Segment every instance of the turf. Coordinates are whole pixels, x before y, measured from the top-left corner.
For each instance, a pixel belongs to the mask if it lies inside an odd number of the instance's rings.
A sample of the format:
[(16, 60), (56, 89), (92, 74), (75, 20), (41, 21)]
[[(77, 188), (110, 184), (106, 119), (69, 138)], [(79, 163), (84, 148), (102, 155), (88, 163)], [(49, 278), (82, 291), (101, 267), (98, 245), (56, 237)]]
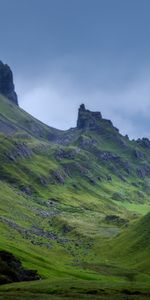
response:
[[(0, 173), (1, 229), (0, 249), (9, 251), (19, 258), (25, 268), (37, 270), (41, 277), (41, 281), (16, 283), (0, 286), (0, 299), (138, 299), (148, 299), (150, 278), (149, 267), (149, 252), (150, 242), (149, 238), (150, 182), (148, 171), (145, 166), (150, 163), (149, 150), (137, 141), (131, 141), (120, 135), (113, 125), (105, 120), (100, 120), (97, 126), (101, 126), (101, 131), (87, 129), (82, 131), (76, 128), (63, 132), (47, 126), (35, 119), (3, 97), (0, 97), (0, 121), (6, 124), (1, 126), (0, 143)], [(143, 178), (137, 174), (139, 169), (145, 174)]]

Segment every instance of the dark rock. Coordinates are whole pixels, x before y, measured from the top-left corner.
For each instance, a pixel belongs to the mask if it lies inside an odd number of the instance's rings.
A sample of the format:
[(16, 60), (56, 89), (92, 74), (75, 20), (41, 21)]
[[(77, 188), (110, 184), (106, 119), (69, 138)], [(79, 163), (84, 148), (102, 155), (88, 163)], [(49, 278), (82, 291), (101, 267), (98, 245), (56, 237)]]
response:
[(88, 149), (94, 147), (92, 146), (96, 146), (97, 142), (96, 140), (92, 138), (87, 136), (81, 135), (78, 139), (79, 146), (83, 149), (86, 149), (86, 151), (88, 146)]
[(56, 171), (53, 173), (53, 177), (57, 180), (55, 181), (61, 184), (64, 184), (65, 182), (65, 178), (61, 173), (59, 170), (57, 171)]
[(21, 234), (24, 238), (29, 239), (32, 237), (33, 239), (33, 235), (40, 237), (45, 237), (43, 238), (54, 240), (58, 240), (58, 238), (56, 234), (52, 232), (47, 231), (41, 228), (35, 227), (37, 226), (32, 226), (32, 228), (28, 229), (24, 228), (17, 224), (15, 222), (4, 217), (0, 217), (1, 222), (8, 225), (10, 227), (14, 229)]
[(88, 166), (85, 166), (83, 163), (82, 166), (79, 162), (73, 161), (75, 162), (70, 162), (63, 164), (63, 168), (66, 175), (66, 176), (73, 177), (73, 174), (76, 174), (74, 173), (79, 174), (80, 172), (80, 175), (87, 175), (89, 173)]
[(42, 217), (47, 218), (55, 215), (57, 214), (53, 211), (50, 211), (50, 212), (40, 209), (36, 208), (32, 208), (32, 212), (33, 211), (38, 215)]
[(31, 196), (32, 195), (32, 191), (30, 187), (24, 186), (22, 187), (20, 187), (21, 192), (25, 193), (26, 195)]
[(15, 257), (12, 253), (2, 250), (0, 252), (0, 284), (4, 284), (14, 282), (26, 281), (39, 280), (40, 278), (36, 270), (30, 270), (23, 268), (21, 263), (19, 259)]
[(95, 185), (96, 184), (96, 180), (93, 178), (87, 176), (88, 179), (91, 184)]
[(132, 169), (129, 163), (130, 162), (125, 161), (127, 162), (121, 161), (120, 165), (123, 169), (128, 175), (132, 173), (131, 172)]
[(143, 139), (138, 139), (136, 142), (141, 146), (144, 148), (150, 149), (150, 140), (147, 138), (141, 138)]
[(129, 137), (126, 133), (125, 137), (129, 142)]
[(0, 123), (0, 132), (4, 133), (6, 135), (10, 135), (14, 134), (17, 130), (14, 125), (13, 125), (9, 122), (3, 118), (1, 116)]
[(80, 129), (88, 129), (88, 128), (92, 129), (97, 128), (97, 121), (101, 120), (102, 118), (102, 116), (100, 112), (92, 112), (88, 110), (85, 109), (85, 105), (83, 104), (81, 104), (79, 109), (78, 113), (77, 128)]
[(118, 192), (114, 192), (112, 196), (112, 199), (116, 201), (122, 201), (120, 202), (127, 200), (128, 202), (128, 200), (125, 195), (122, 194)]
[(0, 93), (6, 97), (12, 102), (17, 105), (18, 105), (18, 100), (13, 81), (13, 76), (12, 72), (10, 68), (7, 64), (3, 64), (0, 60)]
[(145, 169), (141, 167), (142, 168), (137, 169), (137, 175), (141, 178), (145, 178), (146, 176), (146, 174)]
[(101, 159), (108, 161), (110, 160), (113, 161), (119, 160), (121, 158), (119, 156), (113, 153), (106, 151), (105, 152), (101, 152), (99, 156)]
[(72, 184), (73, 188), (77, 190), (78, 189), (78, 185), (74, 183)]
[(117, 176), (119, 177), (121, 181), (126, 182), (126, 179), (120, 174)]
[(63, 233), (65, 233), (65, 234), (70, 232), (72, 230), (71, 227), (67, 226), (69, 225), (64, 225), (62, 229)]
[(41, 185), (43, 186), (47, 186), (48, 184), (48, 179), (43, 176), (39, 176), (39, 180)]
[(57, 150), (55, 155), (57, 159), (61, 160), (62, 159), (75, 159), (75, 158), (80, 151), (80, 148), (77, 148), (77, 147), (73, 149), (61, 149)]
[(136, 187), (139, 187), (140, 185), (140, 183), (136, 182), (132, 182), (132, 185)]
[(109, 175), (106, 176), (107, 181), (112, 181), (112, 177)]
[(37, 236), (44, 237), (48, 239), (57, 240), (57, 235), (55, 233), (43, 230), (42, 228), (38, 228), (34, 226), (33, 226), (31, 230), (30, 231), (31, 233), (36, 235)]
[(133, 149), (133, 154), (135, 158), (139, 159), (143, 159), (145, 157), (144, 153), (141, 152), (136, 149), (134, 151)]
[(59, 202), (59, 200), (53, 198), (46, 201), (47, 206), (54, 206), (52, 207), (58, 206)]
[(118, 217), (120, 216), (114, 215), (108, 215), (105, 217), (105, 221), (109, 223), (114, 223), (120, 225), (124, 225), (128, 223), (128, 220), (126, 220), (122, 218)]
[(29, 158), (31, 157), (33, 153), (31, 149), (24, 143), (20, 143), (16, 142), (14, 144), (14, 148), (11, 152), (7, 153), (7, 158), (10, 160), (15, 161), (19, 158)]
[(145, 178), (146, 176), (150, 176), (150, 166), (148, 165), (144, 165), (140, 167), (137, 169), (137, 175), (141, 178)]

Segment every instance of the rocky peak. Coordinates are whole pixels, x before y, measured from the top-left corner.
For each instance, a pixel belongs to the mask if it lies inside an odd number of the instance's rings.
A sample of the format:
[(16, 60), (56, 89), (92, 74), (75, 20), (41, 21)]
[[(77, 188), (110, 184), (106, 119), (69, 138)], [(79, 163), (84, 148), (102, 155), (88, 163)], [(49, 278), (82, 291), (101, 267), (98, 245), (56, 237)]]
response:
[(18, 100), (17, 95), (15, 91), (15, 87), (13, 81), (13, 74), (10, 68), (7, 64), (3, 64), (0, 60), (0, 94), (4, 95), (6, 97), (15, 104), (18, 105)]
[(93, 129), (97, 127), (98, 123), (102, 118), (102, 116), (100, 112), (93, 112), (89, 110), (86, 109), (84, 104), (81, 104), (79, 108), (78, 114), (77, 127), (79, 129), (89, 129), (87, 128)]

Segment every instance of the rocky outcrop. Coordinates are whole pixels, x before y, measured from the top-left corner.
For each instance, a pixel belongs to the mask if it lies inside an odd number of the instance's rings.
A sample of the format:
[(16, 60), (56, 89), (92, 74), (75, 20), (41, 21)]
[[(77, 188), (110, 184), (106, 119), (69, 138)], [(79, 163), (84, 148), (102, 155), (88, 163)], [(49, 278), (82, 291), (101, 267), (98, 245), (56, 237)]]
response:
[(105, 217), (105, 221), (108, 223), (116, 224), (119, 225), (123, 225), (128, 224), (128, 220), (126, 220), (116, 215), (108, 215)]
[(7, 64), (3, 64), (0, 60), (0, 94), (4, 95), (6, 97), (12, 102), (17, 105), (18, 105), (18, 99), (17, 94), (16, 94), (14, 85), (13, 80), (13, 74), (10, 68)]
[(18, 161), (16, 160), (20, 158), (22, 159), (26, 158), (30, 158), (33, 154), (32, 150), (23, 142), (22, 143), (14, 142), (14, 146), (13, 150), (12, 150), (6, 154), (8, 159), (12, 161)]
[(144, 165), (140, 166), (137, 170), (137, 173), (138, 177), (143, 178), (147, 177), (145, 176), (150, 176), (150, 165)]
[(0, 284), (4, 284), (14, 282), (26, 281), (39, 280), (40, 278), (36, 270), (30, 270), (23, 268), (21, 263), (19, 259), (15, 257), (12, 253), (2, 250), (0, 252), (0, 265), (1, 269), (0, 274)]
[(79, 154), (80, 150), (80, 148), (76, 147), (75, 149), (75, 147), (72, 149), (70, 148), (66, 149), (68, 148), (63, 149), (59, 148), (60, 149), (56, 150), (56, 154), (55, 155), (56, 159), (61, 160), (66, 159), (71, 160), (75, 159), (78, 154)]
[(148, 138), (144, 138), (140, 139), (140, 137), (137, 141), (138, 145), (142, 146), (144, 148), (150, 149), (150, 140)]
[(78, 113), (77, 128), (80, 129), (86, 129), (90, 128), (91, 129), (95, 129), (97, 126), (97, 121), (101, 120), (102, 118), (102, 116), (100, 112), (91, 112), (91, 111), (86, 109), (84, 104), (81, 104), (79, 109)]

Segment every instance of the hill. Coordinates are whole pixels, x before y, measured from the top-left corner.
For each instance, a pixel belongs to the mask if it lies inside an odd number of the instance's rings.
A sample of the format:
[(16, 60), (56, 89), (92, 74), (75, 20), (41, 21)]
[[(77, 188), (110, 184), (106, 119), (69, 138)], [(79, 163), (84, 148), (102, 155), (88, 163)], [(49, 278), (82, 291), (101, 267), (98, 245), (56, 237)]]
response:
[[(100, 112), (91, 112), (82, 104), (78, 110), (77, 126), (66, 131), (62, 131), (48, 126), (37, 120), (23, 110), (3, 93), (0, 97), (0, 170), (1, 228), (0, 250), (9, 252), (23, 264), (23, 268), (36, 270), (43, 281), (32, 283), (18, 283), (2, 286), (0, 296), (22, 299), (34, 299), (34, 295), (40, 299), (42, 292), (46, 300), (48, 294), (58, 294), (64, 296), (82, 298), (82, 294), (90, 298), (93, 290), (95, 297), (104, 297), (98, 299), (110, 299), (110, 294), (116, 300), (130, 292), (131, 299), (148, 298), (148, 281), (150, 277), (148, 268), (149, 236), (148, 232), (149, 222), (150, 200), (150, 141), (146, 138), (131, 141), (127, 136), (122, 136), (109, 120), (104, 119)], [(22, 296), (17, 292), (18, 284), (20, 291), (26, 291)], [(99, 285), (101, 281), (102, 291)], [(142, 219), (141, 214), (145, 215)], [(139, 294), (135, 294), (138, 290)]]
[[(148, 213), (137, 222), (129, 228), (122, 233), (113, 243), (113, 248), (112, 252), (115, 257), (120, 257), (120, 258), (124, 263), (125, 264), (130, 266), (131, 265), (135, 266), (137, 269), (149, 272), (150, 268), (149, 252), (150, 250), (150, 213)], [(119, 249), (121, 250), (119, 256)]]

